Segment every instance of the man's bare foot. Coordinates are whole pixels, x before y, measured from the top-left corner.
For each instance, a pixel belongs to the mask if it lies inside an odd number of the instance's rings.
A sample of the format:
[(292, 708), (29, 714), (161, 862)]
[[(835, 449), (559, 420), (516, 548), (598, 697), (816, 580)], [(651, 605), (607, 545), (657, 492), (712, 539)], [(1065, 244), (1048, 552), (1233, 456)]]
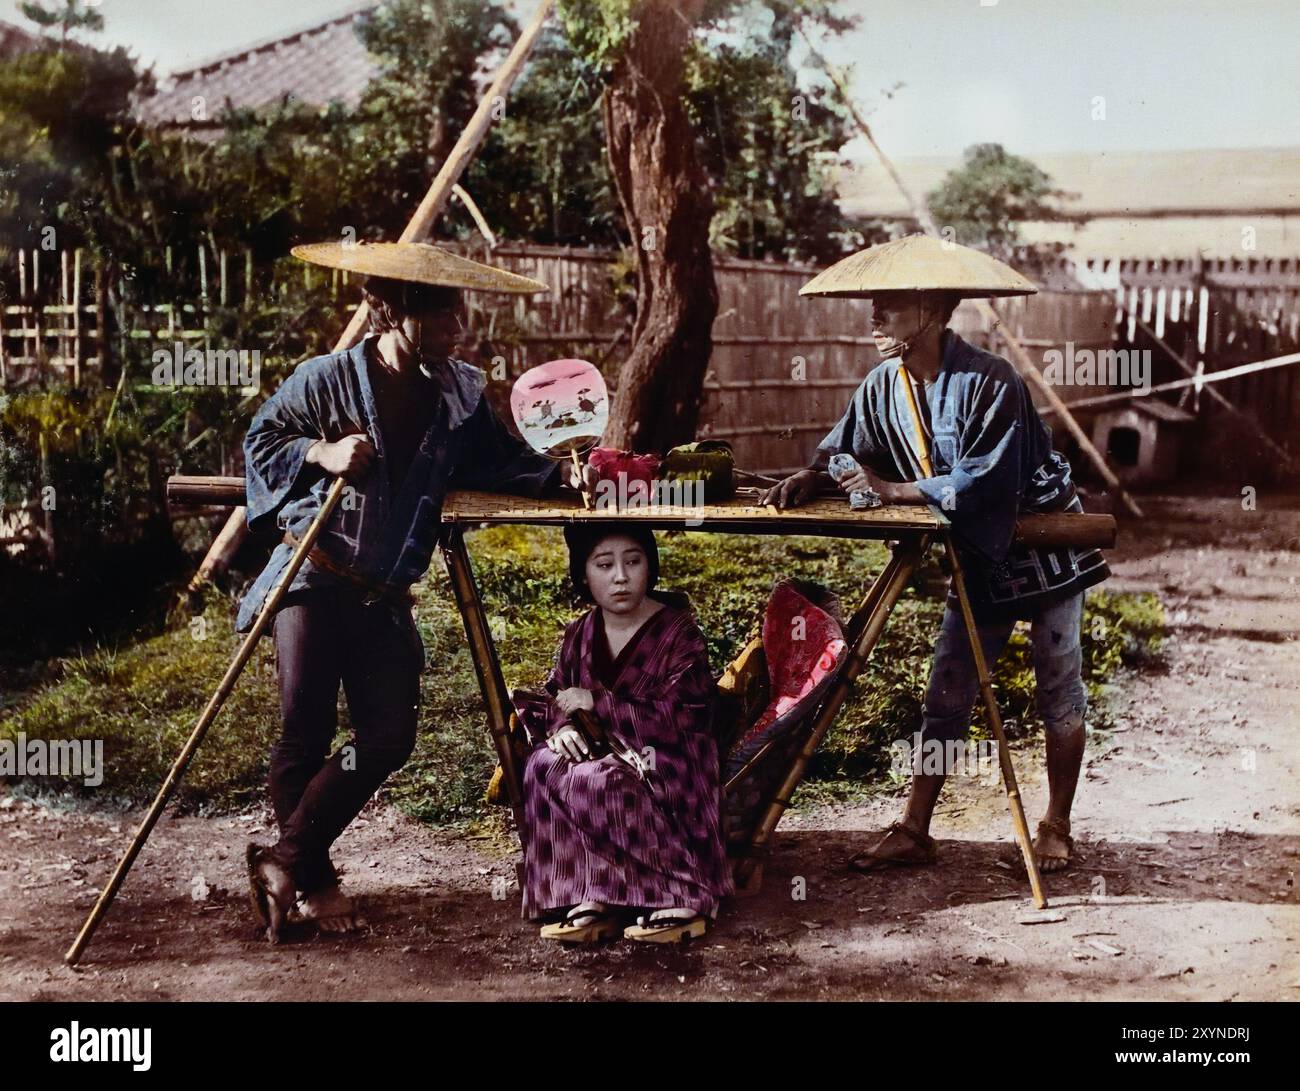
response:
[(858, 871), (871, 871), (894, 865), (930, 864), (936, 860), (936, 849), (932, 838), (923, 831), (917, 830), (903, 822), (896, 822), (889, 827), (882, 836), (866, 850), (854, 856), (847, 865), (850, 869)]
[(354, 903), (341, 890), (337, 883), (303, 896), (298, 904), (301, 919), (314, 922), (321, 931), (333, 933), (350, 933), (366, 927), (366, 922), (358, 915)]

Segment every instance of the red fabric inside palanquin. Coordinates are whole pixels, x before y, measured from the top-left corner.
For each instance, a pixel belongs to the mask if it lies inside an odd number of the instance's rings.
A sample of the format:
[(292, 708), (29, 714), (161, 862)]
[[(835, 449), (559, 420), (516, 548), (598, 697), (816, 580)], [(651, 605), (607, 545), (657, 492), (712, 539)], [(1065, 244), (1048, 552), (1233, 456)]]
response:
[(847, 648), (841, 624), (832, 613), (813, 602), (799, 588), (796, 581), (783, 581), (774, 588), (766, 607), (761, 634), (769, 681), (769, 699), (765, 708), (751, 724), (743, 728), (730, 747), (725, 765), (725, 777), (730, 778), (769, 741), (803, 721), (829, 686), (843, 662)]

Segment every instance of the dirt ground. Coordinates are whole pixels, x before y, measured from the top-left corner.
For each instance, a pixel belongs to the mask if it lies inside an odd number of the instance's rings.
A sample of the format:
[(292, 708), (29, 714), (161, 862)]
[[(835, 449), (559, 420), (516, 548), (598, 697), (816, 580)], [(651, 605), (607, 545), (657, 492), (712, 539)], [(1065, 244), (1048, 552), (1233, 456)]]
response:
[[(973, 778), (952, 781), (936, 819), (938, 866), (862, 877), (843, 871), (843, 860), (898, 812), (896, 799), (787, 815), (759, 897), (730, 902), (706, 939), (673, 951), (620, 944), (594, 952), (556, 949), (519, 918), (512, 858), (481, 842), (422, 827), (382, 804), (372, 805), (336, 846), (348, 890), (360, 895), (372, 930), (360, 938), (311, 937), (272, 949), (256, 934), (244, 897), (243, 845), (250, 836), (270, 837), (267, 812), (220, 818), (163, 818), (83, 962), (75, 971), (60, 961), (140, 816), (61, 813), (7, 797), (0, 805), (0, 999), (796, 999), (1300, 999), (1300, 914), (1295, 883), (1300, 857), (1300, 587), (1300, 503), (1261, 500), (1261, 511), (1243, 514), (1237, 501), (1147, 498), (1148, 521), (1129, 525), (1112, 557), (1115, 589), (1158, 591), (1172, 622), (1168, 671), (1121, 677), (1113, 688), (1116, 730), (1091, 735), (1075, 813), (1078, 865), (1046, 881), (1052, 909), (1037, 923), (1024, 880), (1001, 862), (1011, 843), (1011, 826), (1001, 789)], [(1042, 814), (1046, 793), (1040, 741), (1020, 746), (1015, 760), (1031, 824)]]

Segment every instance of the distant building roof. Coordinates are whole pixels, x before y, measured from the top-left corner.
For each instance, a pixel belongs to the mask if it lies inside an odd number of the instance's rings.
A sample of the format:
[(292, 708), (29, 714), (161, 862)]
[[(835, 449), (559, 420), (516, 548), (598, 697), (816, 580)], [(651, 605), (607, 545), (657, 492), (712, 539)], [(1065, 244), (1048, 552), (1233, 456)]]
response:
[[(1026, 156), (1048, 174), (1057, 188), (1078, 196), (1060, 203), (1073, 220), (1065, 222), (1027, 222), (1021, 232), (1028, 243), (1063, 242), (1075, 258), (1143, 258), (1204, 256), (1208, 258), (1279, 258), (1300, 256), (1300, 147), (1101, 153)], [(911, 215), (897, 187), (877, 163), (842, 170), (838, 180), (841, 207), (850, 215), (909, 221)], [(921, 200), (962, 162), (960, 156), (902, 158), (894, 164), (914, 196)]]
[[(1078, 195), (1077, 199), (1062, 201), (1063, 208), (1074, 214), (1128, 218), (1167, 215), (1209, 215), (1240, 212), (1300, 212), (1300, 147), (1025, 155), (1049, 175), (1055, 187)], [(908, 214), (906, 203), (882, 167), (874, 161), (843, 171), (839, 179), (840, 201), (847, 214), (904, 219)], [(901, 158), (894, 163), (905, 182), (919, 200), (937, 186), (948, 172), (961, 167), (961, 156)]]
[[(336, 100), (355, 106), (378, 66), (356, 33), (355, 24), (378, 5), (372, 0), (352, 5), (332, 18), (213, 58), (201, 64), (172, 74), (156, 93), (138, 103), (137, 114), (144, 123), (166, 128), (200, 128), (220, 125), (219, 115), (229, 104), (236, 108), (258, 108), (272, 106), (283, 100), (321, 106)], [(206, 120), (194, 119), (194, 98), (204, 98)]]
[(1102, 217), (1085, 223), (1033, 222), (1022, 225), (1021, 234), (1027, 243), (1064, 243), (1075, 259), (1119, 258), (1124, 259), (1190, 258), (1199, 254), (1208, 259), (1276, 259), (1300, 257), (1300, 215), (1275, 215), (1242, 211), (1224, 215), (1170, 216), (1142, 218)]

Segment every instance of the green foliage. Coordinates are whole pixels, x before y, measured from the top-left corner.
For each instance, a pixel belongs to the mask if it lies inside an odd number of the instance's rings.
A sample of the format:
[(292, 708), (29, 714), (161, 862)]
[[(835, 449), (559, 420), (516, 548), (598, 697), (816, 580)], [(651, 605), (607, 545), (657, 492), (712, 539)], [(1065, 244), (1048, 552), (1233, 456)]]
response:
[(965, 149), (963, 167), (949, 173), (941, 184), (926, 197), (930, 212), (941, 229), (953, 229), (958, 243), (984, 249), (1006, 259), (1020, 243), (1019, 225), (1026, 221), (1055, 220), (1062, 215), (1055, 201), (1068, 195), (1052, 186), (1050, 177), (1028, 159), (1009, 153), (999, 144), (978, 144)]
[(620, 58), (637, 25), (635, 0), (558, 0), (557, 12), (566, 37), (582, 61), (605, 78)]
[(601, 85), (598, 74), (582, 62), (559, 30), (552, 27), (544, 31), (510, 96), (505, 115), (495, 123), (481, 151), (467, 170), (466, 185), (495, 231), (507, 238), (521, 238), (544, 244), (613, 247), (619, 244), (623, 221), (608, 173), (601, 118)]
[(19, 245), (33, 247), (48, 243), (47, 227), (57, 229), (53, 242), (60, 247), (78, 246), (94, 237), (93, 224), (110, 191), (109, 178), (114, 152), (129, 124), (130, 96), (149, 82), (137, 72), (125, 51), (59, 50), (51, 48), (20, 54), (0, 64), (0, 257), (10, 278), (13, 248)]
[(62, 8), (33, 0), (23, 0), (18, 6), (24, 16), (44, 28), (59, 26), (64, 41), (70, 32), (81, 29), (96, 31), (102, 30), (104, 25), (103, 15), (89, 7), (81, 0), (64, 0)]
[(859, 242), (868, 225), (845, 217), (838, 207), (832, 170), (840, 161), (839, 150), (852, 136), (845, 118), (823, 104), (823, 90), (801, 78), (791, 61), (797, 15), (781, 3), (750, 2), (739, 6), (728, 21), (713, 33), (697, 39), (688, 59), (687, 106), (702, 147), (701, 161), (714, 182), (715, 212), (711, 227), (711, 243), (716, 249), (743, 257), (830, 262)]
[[(231, 627), (231, 603), (212, 593), (203, 605), (204, 639), (197, 640), (194, 618), (180, 612), (160, 635), (52, 665), (47, 679), (0, 712), (0, 737), (104, 738), (106, 785), (94, 795), (137, 804), (149, 800), (238, 643)], [(839, 595), (845, 616), (855, 610), (868, 581), (885, 563), (882, 546), (829, 539), (670, 533), (661, 535), (662, 586), (690, 594), (708, 643), (711, 665), (717, 675), (755, 632), (774, 579), (791, 575), (817, 580)], [(429, 665), (422, 677), (421, 734), (414, 756), (385, 791), (411, 814), (430, 822), (469, 822), (487, 814), (481, 795), (495, 763), (476, 677), (445, 573), (437, 563), (421, 588), (417, 615)], [(847, 706), (841, 712), (810, 769), (811, 786), (801, 799), (845, 797), (880, 779), (891, 743), (918, 729), (933, 640), (943, 608), (942, 597), (922, 590), (932, 581), (924, 574), (919, 586), (907, 589)], [(555, 531), (500, 526), (471, 535), (473, 560), (507, 685), (537, 686), (549, 671), (563, 626), (583, 609), (569, 596), (562, 539)], [(243, 805), (257, 796), (265, 779), (267, 751), (279, 728), (271, 641), (264, 641), (205, 743), (179, 797), (185, 808), (221, 810)], [(1091, 592), (1085, 622), (1085, 675), (1097, 704), (1091, 722), (1105, 722), (1101, 687), (1121, 667), (1147, 664), (1157, 654), (1164, 621), (1156, 597)], [(1018, 634), (997, 667), (995, 683), (1011, 732), (1023, 734), (1032, 722), (1032, 672), (1023, 635)], [(340, 741), (348, 731), (345, 709), (341, 707)]]

